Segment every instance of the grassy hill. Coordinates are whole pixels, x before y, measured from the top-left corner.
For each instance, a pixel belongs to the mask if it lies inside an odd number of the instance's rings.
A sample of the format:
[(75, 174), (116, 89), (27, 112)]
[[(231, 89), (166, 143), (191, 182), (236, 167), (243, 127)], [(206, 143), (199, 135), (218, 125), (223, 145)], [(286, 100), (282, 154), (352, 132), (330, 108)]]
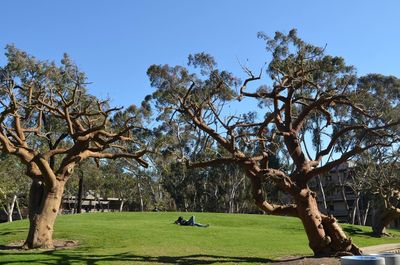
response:
[[(28, 251), (0, 250), (0, 264), (86, 264), (90, 265), (99, 264), (150, 264), (165, 263), (206, 264), (221, 262), (225, 264), (252, 264), (266, 263), (277, 257), (293, 255), (311, 255), (306, 236), (299, 220), (295, 218), (261, 215), (194, 213), (198, 222), (211, 224), (209, 228), (187, 227), (182, 227), (172, 224), (180, 214), (188, 219), (192, 213), (162, 213), (96, 213), (59, 216), (56, 225), (55, 239), (77, 240), (79, 244), (78, 248), (49, 251)], [(369, 237), (370, 228), (346, 225), (343, 227), (358, 245), (363, 246), (400, 242), (400, 231), (389, 231), (397, 237), (380, 239)], [(5, 248), (9, 243), (24, 240), (26, 235), (28, 226), (28, 221), (16, 221), (18, 222), (0, 224), (0, 247)]]

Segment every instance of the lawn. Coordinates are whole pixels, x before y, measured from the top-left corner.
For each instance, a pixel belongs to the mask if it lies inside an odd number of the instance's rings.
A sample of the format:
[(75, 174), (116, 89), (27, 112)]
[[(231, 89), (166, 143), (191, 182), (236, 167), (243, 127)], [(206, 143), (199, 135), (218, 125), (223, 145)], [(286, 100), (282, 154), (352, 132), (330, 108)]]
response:
[[(28, 251), (0, 250), (0, 264), (86, 264), (90, 265), (111, 264), (153, 264), (164, 263), (205, 264), (217, 263), (230, 264), (253, 264), (266, 263), (280, 256), (303, 255), (311, 255), (306, 236), (298, 219), (293, 218), (262, 215), (201, 213), (195, 213), (198, 222), (211, 224), (209, 228), (187, 227), (181, 227), (172, 223), (180, 214), (189, 219), (191, 213), (161, 213), (96, 213), (58, 216), (55, 231), (55, 239), (77, 240), (79, 244), (78, 248), (49, 251)], [(400, 241), (400, 231), (390, 230), (396, 236), (392, 238), (373, 238), (368, 235), (370, 228), (356, 226), (344, 225), (344, 228), (358, 245), (364, 246), (387, 243), (395, 243)], [(23, 240), (27, 234), (28, 222), (24, 220), (11, 223), (0, 224), (0, 247), (5, 248), (9, 243)]]

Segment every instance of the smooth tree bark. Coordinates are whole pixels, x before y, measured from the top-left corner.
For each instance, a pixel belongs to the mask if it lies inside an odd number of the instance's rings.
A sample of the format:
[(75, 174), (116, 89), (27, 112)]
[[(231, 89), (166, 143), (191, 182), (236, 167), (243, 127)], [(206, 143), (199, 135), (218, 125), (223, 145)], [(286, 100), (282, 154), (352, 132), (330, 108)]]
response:
[(322, 183), (321, 178), (320, 176), (316, 176), (317, 183), (321, 193), (323, 205), (324, 207), (324, 211), (329, 214), (329, 210), (328, 209), (326, 197), (325, 193), (325, 189)]
[(83, 193), (84, 175), (83, 171), (81, 171), (79, 176), (78, 189), (77, 200), (76, 213), (81, 213), (82, 211), (82, 205)]
[(346, 186), (344, 182), (344, 178), (343, 180), (341, 176), (338, 177), (340, 192), (342, 199), (344, 202), (347, 214), (347, 222), (349, 222), (350, 223), (352, 219), (350, 207), (347, 199), (346, 190)]
[(362, 223), (361, 225), (365, 226), (367, 222), (368, 214), (369, 216), (370, 204), (370, 200), (368, 200), (367, 205), (364, 211), (364, 214), (362, 218)]
[[(6, 203), (2, 205), (3, 209), (7, 216), (7, 222), (12, 222), (13, 220), (13, 216), (14, 208), (17, 204), (17, 195), (13, 195), (13, 197), (10, 203)], [(20, 219), (22, 219), (21, 217)]]
[(19, 204), (19, 201), (17, 197), (16, 203), (17, 213), (18, 211), (19, 220), (22, 220), (23, 218)]
[[(288, 35), (278, 32), (273, 39), (260, 34), (267, 44), (267, 50), (271, 51), (272, 59), (267, 69), (272, 85), (263, 85), (253, 92), (248, 92), (249, 83), (260, 82), (261, 75), (254, 75), (248, 68), (242, 67), (249, 77), (238, 87), (238, 79), (228, 72), (216, 69), (216, 63), (212, 57), (203, 53), (189, 56), (189, 66), (200, 67), (200, 74), (190, 73), (188, 69), (182, 66), (154, 65), (147, 70), (151, 83), (158, 90), (152, 95), (156, 107), (163, 111), (160, 120), (164, 118), (166, 127), (172, 119), (186, 122), (193, 131), (193, 135), (201, 138), (197, 142), (204, 142), (224, 150), (228, 155), (218, 152), (205, 157), (195, 153), (186, 156), (177, 153), (178, 159), (185, 162), (190, 168), (201, 167), (218, 166), (225, 163), (234, 163), (242, 168), (251, 182), (253, 197), (256, 205), (267, 214), (298, 217), (301, 221), (308, 237), (310, 247), (316, 256), (327, 256), (343, 254), (358, 255), (362, 252), (344, 232), (335, 218), (322, 214), (318, 208), (315, 191), (310, 190), (308, 184), (310, 180), (326, 173), (355, 156), (371, 148), (384, 145), (388, 146), (398, 140), (396, 127), (400, 123), (398, 117), (392, 117), (386, 121), (378, 107), (380, 103), (369, 93), (375, 88), (360, 86), (353, 67), (345, 65), (343, 58), (324, 55), (324, 49), (309, 44), (297, 37), (296, 30), (291, 30)], [(324, 123), (319, 132), (326, 136), (325, 145), (315, 153), (314, 157), (305, 157), (304, 146), (309, 142), (300, 140), (308, 133), (315, 116)], [(231, 113), (223, 107), (236, 98), (238, 101), (256, 99), (262, 109), (266, 107), (261, 119), (253, 112), (243, 114)], [(264, 184), (276, 186), (291, 199), (292, 203), (280, 204), (265, 200)], [(271, 156), (285, 154), (292, 163), (289, 170), (271, 168), (268, 163)], [(321, 165), (321, 160), (336, 150), (345, 141), (348, 147), (340, 156)], [(392, 107), (399, 103), (394, 99)], [(206, 144), (202, 150), (208, 149)]]
[[(75, 167), (79, 162), (89, 158), (98, 159), (110, 159), (127, 158), (135, 160), (142, 166), (147, 166), (147, 162), (142, 159), (147, 150), (135, 139), (135, 135), (143, 130), (140, 124), (140, 114), (131, 110), (122, 111), (117, 108), (110, 108), (107, 101), (101, 101), (86, 93), (85, 82), (85, 77), (70, 60), (66, 54), (62, 61), (62, 65), (58, 67), (53, 63), (38, 60), (17, 49), (13, 46), (8, 46), (6, 55), (9, 62), (0, 71), (0, 143), (3, 152), (17, 156), (26, 167), (26, 175), (32, 179), (29, 197), (29, 216), (30, 226), (24, 248), (53, 248), (53, 239), (54, 223), (58, 213), (66, 183), (72, 175)], [(126, 144), (132, 142), (136, 143), (128, 148)]]

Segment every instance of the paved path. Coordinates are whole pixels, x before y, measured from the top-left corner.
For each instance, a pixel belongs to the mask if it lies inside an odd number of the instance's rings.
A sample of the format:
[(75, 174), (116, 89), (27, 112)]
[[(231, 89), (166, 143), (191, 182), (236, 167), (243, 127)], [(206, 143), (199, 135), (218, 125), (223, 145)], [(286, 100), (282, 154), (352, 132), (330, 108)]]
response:
[[(288, 258), (283, 258), (274, 262), (269, 264), (275, 264), (280, 265), (278, 264), (295, 265), (340, 265), (340, 258), (325, 258), (303, 257), (290, 257)], [(361, 248), (365, 255), (386, 252), (393, 252), (400, 253), (400, 243), (393, 244), (385, 244)]]
[(398, 252), (400, 249), (400, 243), (395, 243), (393, 244), (384, 244), (373, 246), (361, 248), (365, 255), (366, 254), (373, 254), (385, 252), (394, 252), (398, 253)]

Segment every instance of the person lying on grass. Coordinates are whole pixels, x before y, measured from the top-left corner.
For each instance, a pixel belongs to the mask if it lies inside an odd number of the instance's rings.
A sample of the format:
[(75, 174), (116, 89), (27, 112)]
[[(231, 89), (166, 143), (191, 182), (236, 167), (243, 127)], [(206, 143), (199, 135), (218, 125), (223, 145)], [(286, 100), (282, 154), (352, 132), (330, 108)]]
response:
[(176, 224), (184, 226), (193, 226), (202, 227), (206, 227), (210, 226), (208, 224), (204, 224), (196, 223), (195, 220), (195, 216), (191, 216), (189, 220), (186, 220), (181, 216), (173, 223)]

